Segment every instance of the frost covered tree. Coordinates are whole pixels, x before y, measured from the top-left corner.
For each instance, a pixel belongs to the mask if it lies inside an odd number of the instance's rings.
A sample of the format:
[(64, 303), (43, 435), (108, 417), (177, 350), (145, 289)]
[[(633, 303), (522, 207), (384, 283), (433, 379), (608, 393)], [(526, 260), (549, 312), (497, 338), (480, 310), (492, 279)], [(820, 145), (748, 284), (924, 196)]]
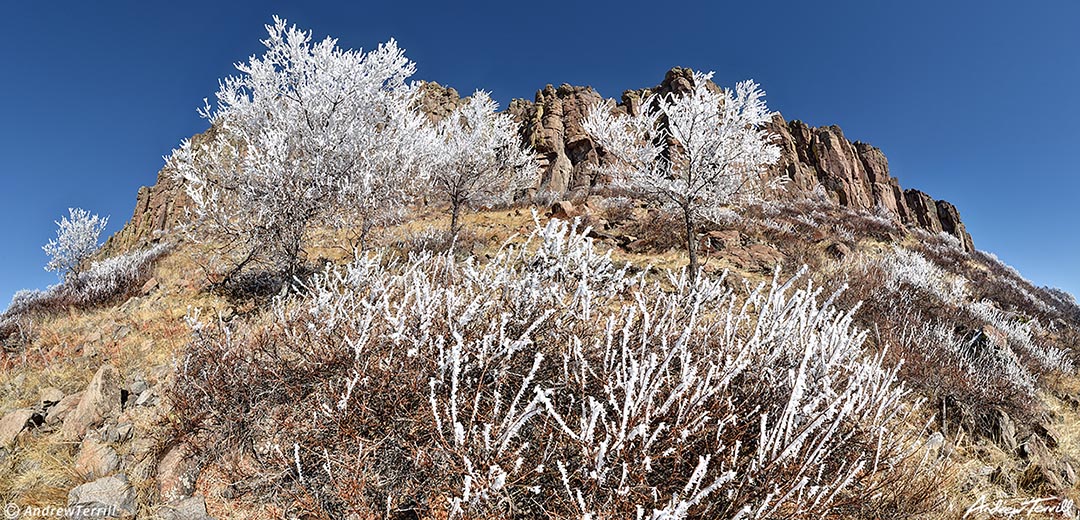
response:
[(385, 112), (380, 116), (379, 131), (365, 134), (364, 138), (370, 140), (361, 147), (366, 151), (357, 159), (367, 174), (358, 176), (345, 187), (343, 204), (349, 211), (341, 212), (338, 227), (351, 227), (353, 247), (360, 251), (366, 250), (372, 229), (394, 223), (404, 217), (406, 205), (424, 188), (437, 147), (435, 128), (412, 102), (419, 92), (409, 92), (379, 106)]
[(716, 88), (711, 82), (712, 73), (694, 72), (694, 89), (683, 95), (651, 95), (642, 100), (640, 108), (630, 114), (614, 114), (605, 103), (597, 103), (589, 111), (582, 126), (616, 159), (612, 167), (614, 178), (676, 208), (681, 212), (685, 225), (690, 277), (696, 278), (698, 267), (696, 233), (702, 219), (709, 218), (719, 210), (760, 195), (768, 184), (765, 174), (768, 167), (779, 159), (779, 150), (763, 126), (772, 116), (764, 101), (764, 93), (754, 81), (739, 82), (734, 91)]
[(436, 196), (450, 204), (451, 217), (450, 234), (455, 238), (460, 228), (460, 213), (462, 208), (485, 201), (510, 198), (517, 191), (531, 187), (536, 178), (537, 165), (532, 151), (522, 145), (513, 119), (507, 114), (496, 113), (497, 104), (486, 91), (477, 91), (460, 107), (439, 123), (437, 130), (437, 150), (431, 174), (432, 187)]
[(317, 225), (331, 226), (344, 221), (339, 213), (354, 204), (362, 205), (362, 225), (378, 221), (399, 187), (394, 184), (403, 177), (387, 175), (401, 140), (409, 138), (408, 131), (387, 131), (399, 127), (394, 118), (408, 116), (419, 90), (406, 83), (416, 68), (392, 39), (369, 52), (341, 49), (332, 37), (313, 43), (311, 33), (287, 26), (286, 21), (275, 17), (273, 25), (268, 25), (264, 53), (236, 66), (240, 74), (223, 80), (216, 96), (216, 110), (207, 103), (200, 113), (212, 123), (211, 131), (197, 141), (187, 140), (167, 159), (193, 201), (192, 213), (194, 237), (213, 246), (227, 265), (226, 282), (248, 267), (259, 266), (290, 278), (301, 271), (306, 261), (305, 248), (310, 230)]
[(102, 218), (87, 211), (79, 208), (69, 208), (69, 215), (54, 223), (58, 226), (56, 238), (49, 241), (42, 249), (51, 257), (45, 268), (49, 272), (57, 272), (60, 277), (66, 281), (77, 281), (81, 268), (89, 257), (100, 248), (99, 239), (101, 233), (107, 225), (108, 217)]

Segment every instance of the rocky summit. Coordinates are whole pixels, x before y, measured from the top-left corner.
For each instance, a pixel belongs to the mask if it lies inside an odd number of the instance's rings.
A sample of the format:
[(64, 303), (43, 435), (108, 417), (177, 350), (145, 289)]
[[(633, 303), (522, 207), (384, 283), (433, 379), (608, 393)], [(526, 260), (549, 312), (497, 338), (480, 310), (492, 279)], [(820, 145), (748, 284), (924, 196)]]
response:
[[(786, 121), (778, 112), (769, 127), (782, 151), (775, 174), (786, 178), (786, 195), (796, 198), (805, 197), (820, 188), (833, 203), (853, 209), (881, 212), (902, 224), (934, 233), (945, 232), (958, 238), (968, 252), (974, 251), (974, 245), (955, 205), (918, 190), (902, 188), (898, 179), (890, 175), (887, 157), (879, 148), (860, 141), (850, 142), (838, 126), (812, 127), (799, 120)], [(572, 192), (585, 192), (604, 181), (600, 166), (604, 165), (608, 154), (582, 128), (582, 119), (592, 105), (606, 101), (622, 111), (635, 111), (641, 99), (650, 94), (683, 94), (694, 88), (691, 69), (677, 67), (668, 71), (660, 85), (650, 88), (625, 91), (619, 101), (606, 100), (591, 87), (563, 84), (557, 87), (548, 85), (537, 91), (532, 101), (515, 98), (506, 109), (517, 120), (522, 140), (537, 151), (540, 167), (536, 187), (539, 192), (553, 192), (558, 199)], [(110, 240), (111, 246), (121, 247), (152, 240), (177, 224), (182, 216), (186, 198), (175, 179), (164, 169), (159, 172), (156, 185), (139, 189), (133, 216), (126, 226)], [(426, 82), (423, 86), (422, 110), (434, 120), (442, 119), (463, 103), (457, 89)], [(210, 136), (213, 129), (192, 138), (196, 143)]]

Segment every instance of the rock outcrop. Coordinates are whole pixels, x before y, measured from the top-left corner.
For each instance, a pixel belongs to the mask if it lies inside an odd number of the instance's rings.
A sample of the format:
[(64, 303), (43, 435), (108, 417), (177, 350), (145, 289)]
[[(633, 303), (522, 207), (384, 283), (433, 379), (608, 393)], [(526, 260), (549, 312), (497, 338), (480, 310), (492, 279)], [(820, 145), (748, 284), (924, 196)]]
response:
[(65, 440), (80, 440), (90, 428), (99, 426), (107, 419), (117, 417), (123, 409), (121, 383), (117, 370), (112, 365), (106, 364), (99, 369), (83, 393), (78, 405), (65, 417), (61, 430)]
[[(799, 120), (787, 121), (777, 113), (769, 126), (783, 152), (774, 172), (787, 178), (785, 194), (799, 198), (821, 189), (834, 203), (865, 211), (886, 212), (898, 222), (935, 233), (945, 232), (956, 236), (967, 250), (974, 251), (973, 243), (954, 205), (934, 199), (922, 191), (902, 189), (897, 179), (890, 175), (888, 160), (880, 149), (860, 141), (850, 142), (838, 126), (812, 127)], [(541, 167), (536, 190), (563, 193), (576, 190), (585, 190), (604, 181), (599, 171), (608, 156), (582, 129), (582, 118), (590, 107), (605, 100), (592, 87), (564, 85), (557, 87), (550, 85), (536, 92), (533, 100), (515, 99), (506, 110), (519, 122), (522, 139), (537, 151)], [(108, 242), (107, 248), (114, 249), (152, 241), (178, 224), (188, 200), (182, 189), (167, 170), (159, 172), (157, 185), (140, 189), (132, 220)], [(651, 88), (625, 91), (618, 103), (608, 100), (614, 110), (634, 113), (647, 96), (654, 93), (663, 95), (684, 93), (693, 88), (693, 74), (690, 69), (672, 68), (659, 85)], [(462, 104), (463, 100), (455, 89), (434, 83), (421, 85), (421, 107), (434, 122), (444, 117)], [(195, 143), (212, 137), (212, 129), (192, 138)]]
[(603, 152), (589, 137), (582, 126), (583, 119), (590, 107), (604, 99), (590, 87), (581, 87), (564, 84), (556, 88), (550, 85), (537, 92), (532, 102), (516, 98), (509, 106), (508, 112), (514, 116), (521, 126), (522, 140), (536, 150), (540, 158), (541, 173), (538, 185), (538, 190), (562, 193), (577, 188), (587, 188), (594, 183), (595, 168), (602, 162)]
[(433, 121), (438, 121), (449, 115), (456, 109), (462, 105), (464, 100), (460, 96), (457, 90), (451, 87), (443, 86), (435, 82), (426, 82), (420, 85), (420, 109)]

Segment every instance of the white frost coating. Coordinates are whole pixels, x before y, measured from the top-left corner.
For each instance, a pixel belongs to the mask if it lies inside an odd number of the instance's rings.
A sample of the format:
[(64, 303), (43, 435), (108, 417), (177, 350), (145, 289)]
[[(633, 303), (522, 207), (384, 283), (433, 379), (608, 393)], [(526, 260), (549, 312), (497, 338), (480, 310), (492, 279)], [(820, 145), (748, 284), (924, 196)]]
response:
[(216, 95), (216, 109), (207, 104), (200, 113), (212, 123), (212, 129), (199, 139), (185, 141), (165, 159), (191, 198), (195, 237), (219, 247), (218, 252), (236, 272), (248, 265), (261, 265), (291, 274), (304, 259), (308, 232), (313, 225), (330, 226), (356, 220), (362, 245), (368, 229), (389, 219), (415, 181), (423, 181), (433, 133), (416, 109), (419, 89), (405, 82), (416, 70), (393, 39), (368, 52), (341, 49), (332, 37), (313, 43), (312, 34), (286, 25), (286, 21), (275, 17), (273, 25), (268, 25), (264, 53), (236, 66), (240, 74), (224, 79)]
[[(738, 297), (721, 281), (706, 277), (692, 286), (684, 272), (654, 282), (613, 266), (608, 256), (595, 253), (590, 239), (572, 223), (555, 221), (539, 226), (526, 241), (507, 245), (486, 264), (441, 253), (392, 262), (367, 254), (344, 268), (331, 268), (316, 277), (303, 293), (281, 298), (274, 304), (275, 319), (287, 341), (342, 349), (357, 361), (317, 408), (329, 416), (312, 423), (332, 423), (345, 414), (364, 413), (363, 407), (347, 404), (362, 397), (352, 378), (363, 370), (385, 370), (420, 383), (425, 408), (416, 427), (436, 438), (423, 456), (451, 484), (448, 511), (459, 517), (497, 516), (507, 497), (534, 496), (581, 518), (601, 518), (610, 510), (638, 511), (641, 518), (675, 519), (707, 513), (708, 517), (822, 516), (853, 482), (868, 485), (913, 442), (898, 426), (910, 409), (900, 402), (907, 392), (879, 356), (869, 356), (862, 348), (865, 333), (852, 327), (852, 313), (838, 311), (809, 283), (775, 280)], [(348, 461), (338, 461), (339, 471), (349, 471)]]
[(763, 126), (772, 116), (764, 101), (764, 93), (754, 81), (739, 82), (734, 91), (714, 88), (711, 83), (712, 73), (693, 72), (693, 91), (680, 95), (649, 95), (626, 113), (614, 114), (606, 103), (600, 102), (591, 107), (583, 122), (583, 128), (617, 160), (609, 167), (616, 182), (641, 191), (680, 210), (686, 223), (691, 277), (696, 277), (697, 266), (695, 233), (701, 219), (726, 219), (725, 207), (756, 199), (779, 179), (768, 179), (767, 168), (779, 160), (780, 150)]
[(101, 233), (107, 225), (108, 217), (102, 218), (96, 215), (91, 215), (88, 211), (77, 208), (70, 208), (68, 217), (64, 217), (56, 223), (58, 227), (56, 238), (49, 241), (42, 249), (51, 257), (44, 270), (57, 272), (60, 277), (66, 281), (78, 276), (82, 266), (90, 256), (100, 248), (99, 239)]

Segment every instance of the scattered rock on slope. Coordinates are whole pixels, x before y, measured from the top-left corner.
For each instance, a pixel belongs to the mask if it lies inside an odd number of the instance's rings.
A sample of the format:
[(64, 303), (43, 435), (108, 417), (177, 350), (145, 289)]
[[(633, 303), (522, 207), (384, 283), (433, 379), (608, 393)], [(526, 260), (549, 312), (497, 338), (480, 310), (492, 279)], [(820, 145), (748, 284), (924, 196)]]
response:
[(71, 490), (68, 497), (68, 505), (72, 514), (70, 518), (79, 519), (121, 517), (127, 517), (134, 516), (137, 508), (136, 501), (136, 492), (123, 473), (115, 476), (105, 477), (86, 484), (81, 485)]
[(65, 439), (72, 440), (79, 440), (84, 436), (88, 429), (101, 425), (107, 418), (114, 418), (120, 414), (122, 407), (121, 379), (116, 369), (110, 365), (106, 364), (97, 372), (84, 392), (77, 407), (67, 415), (63, 422), (62, 432)]
[(19, 409), (11, 412), (5, 415), (0, 420), (0, 448), (6, 448), (12, 446), (22, 431), (36, 422), (34, 419), (39, 417), (37, 413), (33, 410), (27, 409)]
[(93, 479), (107, 476), (119, 470), (120, 466), (120, 459), (117, 453), (112, 447), (105, 443), (95, 435), (89, 435), (82, 443), (74, 465), (75, 472), (85, 479)]

